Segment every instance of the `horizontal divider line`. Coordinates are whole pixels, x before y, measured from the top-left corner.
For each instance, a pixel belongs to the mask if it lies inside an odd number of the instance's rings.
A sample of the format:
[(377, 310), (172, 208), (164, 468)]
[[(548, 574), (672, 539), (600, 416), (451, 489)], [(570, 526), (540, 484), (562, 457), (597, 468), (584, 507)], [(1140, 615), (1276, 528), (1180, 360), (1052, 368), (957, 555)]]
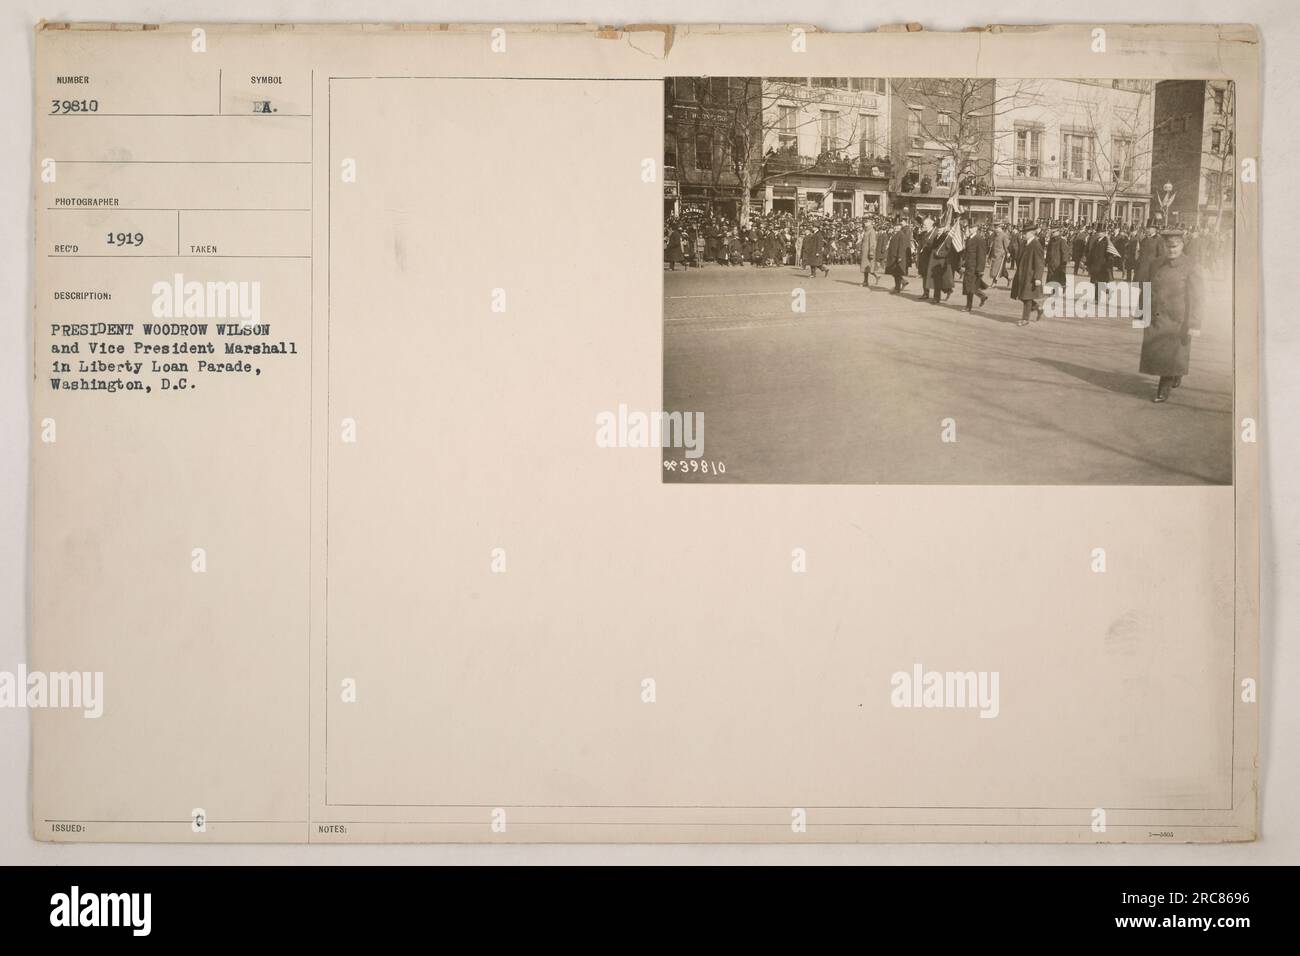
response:
[(291, 114), (287, 113), (219, 113), (215, 114), (207, 113), (112, 113), (85, 111), (46, 113), (45, 116), (54, 117), (84, 116), (89, 117), (124, 117), (181, 118), (233, 117), (240, 118), (257, 118), (261, 119), (281, 117), (290, 118), (310, 118), (314, 114), (306, 113)]
[(55, 163), (62, 163), (67, 165), (76, 164), (121, 165), (141, 164), (148, 165), (289, 165), (311, 165), (311, 161), (247, 160), (163, 160), (156, 161), (146, 160), (74, 160), (56, 159)]
[(260, 211), (269, 212), (312, 212), (311, 208), (267, 207), (128, 207), (106, 206), (97, 207), (93, 206), (47, 206), (46, 211), (87, 211), (106, 212), (167, 211), (207, 211), (230, 212)]
[(215, 259), (227, 258), (248, 259), (311, 259), (312, 255), (256, 255), (212, 254), (160, 254), (138, 255), (64, 254), (46, 254), (50, 258), (82, 259), (89, 258), (118, 258), (147, 259), (170, 258)]

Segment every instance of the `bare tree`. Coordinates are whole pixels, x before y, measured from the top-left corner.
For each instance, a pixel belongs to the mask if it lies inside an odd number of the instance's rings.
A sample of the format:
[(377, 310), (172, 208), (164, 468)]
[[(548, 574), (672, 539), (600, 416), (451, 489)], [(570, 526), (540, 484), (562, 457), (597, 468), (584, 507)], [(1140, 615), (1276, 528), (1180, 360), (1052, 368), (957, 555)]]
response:
[(937, 157), (938, 178), (949, 190), (949, 195), (959, 197), (985, 189), (991, 194), (997, 161), (996, 143), (998, 117), (1033, 102), (1036, 95), (1036, 80), (999, 81), (980, 78), (908, 78), (893, 81), (894, 102), (892, 109), (907, 111), (909, 131), (915, 130), (919, 142), (914, 145)]
[(1144, 198), (1150, 195), (1150, 178), (1155, 129), (1153, 119), (1154, 81), (1128, 88), (1130, 105), (1117, 104), (1111, 89), (1084, 80), (1080, 85), (1079, 97), (1086, 127), (1090, 132), (1091, 156), (1088, 161), (1109, 216), (1113, 217), (1118, 198), (1140, 192)]
[[(850, 92), (854, 79), (823, 80), (800, 78), (676, 78), (676, 82), (693, 84), (689, 93), (694, 102), (675, 105), (678, 139), (696, 143), (695, 168), (707, 170), (716, 191), (734, 184), (740, 197), (739, 222), (749, 223), (749, 201), (755, 190), (797, 168), (831, 171), (854, 166), (845, 154), (853, 142), (879, 164), (888, 163), (888, 127), (866, 139), (855, 115), (846, 128), (838, 128), (816, 157), (801, 156), (796, 145), (801, 131), (819, 122), (817, 107), (830, 104), (837, 91)], [(707, 164), (700, 161), (699, 147), (708, 144)], [(781, 145), (786, 142), (795, 143), (792, 150)]]
[[(734, 177), (740, 200), (739, 213), (742, 223), (747, 222), (751, 180), (750, 157), (761, 145), (762, 80), (755, 77), (730, 78), (684, 77), (674, 80), (679, 84), (691, 84), (685, 97), (679, 95), (677, 136), (693, 144), (694, 167), (707, 172), (716, 191), (721, 191), (728, 174)], [(708, 150), (708, 156), (698, 155), (704, 149)]]

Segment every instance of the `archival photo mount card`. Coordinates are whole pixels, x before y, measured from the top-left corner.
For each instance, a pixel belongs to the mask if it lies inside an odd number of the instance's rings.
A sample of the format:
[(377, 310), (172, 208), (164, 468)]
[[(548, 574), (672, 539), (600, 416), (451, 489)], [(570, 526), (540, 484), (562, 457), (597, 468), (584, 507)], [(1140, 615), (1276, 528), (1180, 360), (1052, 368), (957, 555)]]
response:
[(801, 26), (41, 25), (36, 38), (32, 643), (26, 670), (7, 690), (33, 708), (33, 835), (40, 840), (110, 842), (1223, 842), (1257, 837), (1259, 53), (1252, 27), (1081, 25), (835, 34)]

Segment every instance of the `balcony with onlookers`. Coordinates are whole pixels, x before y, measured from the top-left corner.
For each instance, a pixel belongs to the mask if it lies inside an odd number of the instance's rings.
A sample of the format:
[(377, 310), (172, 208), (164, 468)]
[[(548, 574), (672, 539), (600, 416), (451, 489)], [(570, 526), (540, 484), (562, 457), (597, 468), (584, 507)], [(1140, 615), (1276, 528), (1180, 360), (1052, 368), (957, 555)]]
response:
[(886, 156), (864, 156), (850, 157), (839, 151), (826, 150), (816, 157), (801, 155), (794, 144), (771, 149), (764, 157), (765, 173), (770, 176), (791, 173), (802, 173), (861, 178), (886, 179), (891, 176), (891, 164)]

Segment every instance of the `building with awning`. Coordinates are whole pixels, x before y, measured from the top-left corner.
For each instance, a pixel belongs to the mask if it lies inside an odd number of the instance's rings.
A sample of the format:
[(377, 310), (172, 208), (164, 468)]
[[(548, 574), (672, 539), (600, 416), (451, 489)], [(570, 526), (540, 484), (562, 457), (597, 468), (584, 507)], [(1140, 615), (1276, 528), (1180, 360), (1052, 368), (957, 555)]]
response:
[[(893, 212), (909, 218), (929, 216), (937, 221), (942, 219), (950, 199), (950, 193), (945, 190), (941, 192), (920, 193), (916, 192), (895, 192), (891, 194), (891, 208)], [(967, 214), (973, 222), (991, 222), (997, 218), (997, 198), (991, 195), (969, 194), (958, 196), (958, 207), (961, 212)]]
[(763, 156), (761, 177), (753, 193), (764, 212), (814, 213), (847, 218), (888, 212), (888, 186), (892, 168), (889, 157), (889, 84), (885, 79), (854, 77), (773, 77), (763, 81)]
[(761, 198), (763, 212), (814, 213), (834, 216), (853, 217), (886, 213), (888, 209), (889, 163), (882, 161), (861, 165), (854, 162), (827, 162), (819, 165), (815, 161), (801, 162), (802, 156), (793, 162), (775, 158), (766, 164)]

